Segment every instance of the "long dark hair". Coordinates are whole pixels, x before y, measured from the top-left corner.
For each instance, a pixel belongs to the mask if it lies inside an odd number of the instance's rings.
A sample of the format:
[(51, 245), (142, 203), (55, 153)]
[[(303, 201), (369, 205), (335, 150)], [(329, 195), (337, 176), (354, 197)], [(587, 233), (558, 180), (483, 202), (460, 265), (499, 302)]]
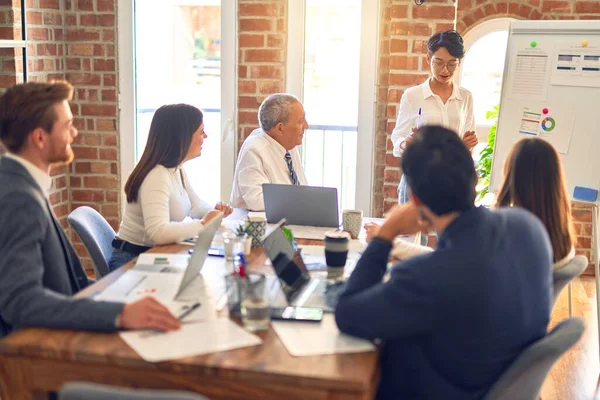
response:
[(504, 166), (504, 181), (497, 195), (496, 206), (516, 206), (525, 208), (537, 216), (543, 223), (549, 235), (554, 254), (554, 262), (561, 260), (569, 254), (576, 241), (573, 227), (570, 202), (568, 197), (562, 164), (559, 156), (554, 147), (544, 140), (537, 138), (527, 138), (520, 141), (513, 146)]
[(185, 104), (174, 104), (163, 106), (156, 110), (151, 123), (147, 143), (140, 160), (130, 175), (125, 186), (125, 191), (128, 203), (137, 202), (139, 188), (149, 172), (157, 165), (161, 165), (167, 168), (174, 168), (181, 164), (187, 154), (193, 135), (199, 128), (203, 121), (203, 114), (198, 108)]

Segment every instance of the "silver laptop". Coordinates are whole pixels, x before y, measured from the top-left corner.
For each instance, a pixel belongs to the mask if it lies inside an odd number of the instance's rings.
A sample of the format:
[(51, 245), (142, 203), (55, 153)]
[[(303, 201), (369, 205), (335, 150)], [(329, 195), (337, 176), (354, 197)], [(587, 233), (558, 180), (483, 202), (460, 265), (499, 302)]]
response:
[(281, 289), (290, 305), (300, 307), (314, 307), (321, 308), (327, 312), (333, 312), (337, 303), (338, 298), (345, 285), (341, 284), (329, 285), (325, 279), (311, 278), (301, 258), (297, 254), (281, 228), (285, 220), (283, 220), (264, 237), (262, 243), (278, 278), (279, 284), (273, 285), (274, 291)]
[(336, 188), (319, 187), (299, 185), (281, 184), (263, 184), (263, 193), (267, 222), (272, 223), (276, 223), (285, 218), (289, 224), (294, 225), (329, 227), (339, 227), (338, 197)]
[(112, 284), (102, 293), (102, 297), (127, 297), (139, 295), (143, 293), (150, 294), (158, 298), (172, 300), (181, 294), (184, 290), (199, 274), (208, 255), (208, 251), (216, 231), (219, 227), (223, 218), (222, 212), (210, 221), (199, 234), (192, 253), (185, 268), (174, 266), (163, 265), (155, 260), (149, 264), (138, 263), (131, 269), (127, 271), (116, 281)]

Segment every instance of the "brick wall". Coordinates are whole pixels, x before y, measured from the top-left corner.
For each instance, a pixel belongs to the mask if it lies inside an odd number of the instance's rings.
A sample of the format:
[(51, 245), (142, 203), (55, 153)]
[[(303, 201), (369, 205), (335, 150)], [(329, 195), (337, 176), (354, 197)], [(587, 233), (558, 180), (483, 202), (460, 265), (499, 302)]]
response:
[(287, 0), (239, 0), (239, 17), (238, 21), (239, 39), (238, 72), (238, 142), (240, 147), (243, 141), (258, 125), (257, 111), (259, 106), (266, 96), (270, 94), (285, 91), (285, 63), (287, 39)]

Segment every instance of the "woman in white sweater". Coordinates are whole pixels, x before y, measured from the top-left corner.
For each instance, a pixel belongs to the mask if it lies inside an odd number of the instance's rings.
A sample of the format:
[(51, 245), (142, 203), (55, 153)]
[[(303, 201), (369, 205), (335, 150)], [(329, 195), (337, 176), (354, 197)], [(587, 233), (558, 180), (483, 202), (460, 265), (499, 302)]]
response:
[(207, 137), (204, 131), (203, 116), (201, 111), (193, 106), (185, 104), (164, 105), (155, 112), (151, 124), (147, 143), (141, 158), (126, 182), (125, 189), (127, 203), (118, 233), (112, 244), (114, 249), (109, 265), (110, 269), (114, 270), (153, 246), (177, 242), (197, 235), (208, 221), (220, 212), (227, 216), (232, 212), (231, 206), (221, 202), (213, 207), (199, 198), (193, 189), (182, 166), (187, 161), (200, 156), (203, 142)]

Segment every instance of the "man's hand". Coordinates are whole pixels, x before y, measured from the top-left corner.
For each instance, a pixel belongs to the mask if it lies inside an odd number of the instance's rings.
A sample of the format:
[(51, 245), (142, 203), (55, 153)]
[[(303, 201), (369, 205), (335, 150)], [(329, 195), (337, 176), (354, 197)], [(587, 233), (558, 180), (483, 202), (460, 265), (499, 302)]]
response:
[(229, 216), (233, 211), (233, 208), (229, 205), (225, 203), (221, 202), (219, 202), (215, 205), (214, 210), (215, 210), (223, 212), (224, 216), (225, 217)]
[(409, 201), (408, 203), (394, 207), (388, 214), (384, 223), (379, 230), (377, 236), (385, 240), (393, 241), (396, 236), (412, 234), (422, 231), (427, 232), (431, 229), (429, 223), (423, 220), (419, 211), (412, 201)]
[(476, 134), (475, 136), (475, 131), (466, 131), (463, 137), (463, 141), (466, 147), (470, 150), (471, 150), (478, 144), (478, 140)]
[(366, 242), (369, 243), (374, 236), (377, 236), (381, 226), (375, 223), (371, 222), (369, 222), (364, 225), (364, 226), (366, 233)]
[(146, 297), (133, 303), (127, 304), (124, 306), (119, 317), (119, 327), (125, 329), (154, 329), (164, 331), (170, 331), (179, 329), (181, 325), (179, 320), (164, 306), (153, 297)]

